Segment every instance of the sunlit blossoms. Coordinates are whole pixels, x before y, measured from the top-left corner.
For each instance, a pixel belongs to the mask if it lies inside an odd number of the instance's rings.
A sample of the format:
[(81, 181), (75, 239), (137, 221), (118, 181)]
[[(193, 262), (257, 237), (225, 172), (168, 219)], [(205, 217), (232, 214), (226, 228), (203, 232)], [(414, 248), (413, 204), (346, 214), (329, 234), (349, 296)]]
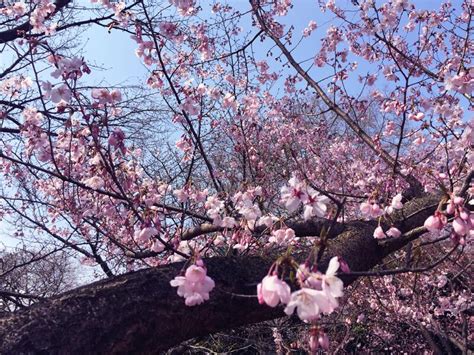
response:
[(177, 291), (178, 295), (185, 298), (185, 304), (188, 306), (193, 306), (198, 305), (209, 299), (209, 294), (215, 286), (214, 282), (207, 274), (206, 269), (201, 261), (196, 262), (198, 263), (192, 265), (187, 268), (184, 276), (177, 276), (169, 282), (172, 287), (178, 287)]
[(302, 204), (304, 207), (304, 219), (307, 220), (314, 216), (323, 217), (327, 211), (327, 206), (329, 199), (325, 196), (320, 195), (317, 191), (310, 187), (304, 182), (300, 181), (297, 177), (293, 177), (288, 181), (288, 185), (281, 188), (281, 201), (289, 212), (295, 212)]
[[(208, 317), (242, 317), (236, 323), (245, 324), (282, 314), (295, 314), (304, 321), (305, 333), (290, 340), (280, 335), (278, 353), (287, 351), (354, 350), (353, 332), (364, 329), (359, 353), (385, 351), (415, 353), (438, 352), (418, 343), (425, 327), (431, 335), (445, 332), (449, 338), (466, 325), (456, 339), (472, 332), (465, 312), (473, 295), (469, 283), (474, 227), (474, 145), (472, 37), (473, 4), (471, 0), (443, 0), (439, 3), (405, 0), (335, 1), (255, 0), (245, 1), (147, 0), (135, 2), (91, 0), (89, 6), (71, 6), (72, 0), (5, 1), (0, 5), (2, 54), (0, 68), (0, 167), (1, 179), (0, 218), (6, 225), (0, 247), (20, 246), (35, 260), (64, 252), (109, 277), (146, 268), (183, 268), (171, 282), (173, 299), (190, 306), (202, 304), (211, 297), (238, 299), (243, 287), (258, 285), (256, 294), (247, 299), (250, 311), (229, 314), (234, 307), (222, 307)], [(231, 272), (218, 275), (226, 290), (211, 293), (215, 286), (202, 260), (210, 260), (207, 265), (228, 265)], [(0, 313), (4, 301), (13, 310), (36, 300), (28, 297), (31, 288), (13, 289), (19, 304), (0, 294)], [(455, 352), (466, 353), (470, 338), (457, 341)], [(328, 334), (337, 333), (341, 344), (329, 347)], [(397, 338), (393, 323), (411, 331)], [(341, 273), (352, 282), (350, 292), (345, 291)], [(407, 345), (404, 337), (409, 333), (417, 344)], [(162, 293), (170, 297), (168, 279)], [(166, 321), (159, 330), (178, 325)], [(344, 294), (348, 298), (343, 307), (338, 307)], [(200, 326), (189, 324), (189, 335)], [(350, 261), (353, 274), (342, 257)]]

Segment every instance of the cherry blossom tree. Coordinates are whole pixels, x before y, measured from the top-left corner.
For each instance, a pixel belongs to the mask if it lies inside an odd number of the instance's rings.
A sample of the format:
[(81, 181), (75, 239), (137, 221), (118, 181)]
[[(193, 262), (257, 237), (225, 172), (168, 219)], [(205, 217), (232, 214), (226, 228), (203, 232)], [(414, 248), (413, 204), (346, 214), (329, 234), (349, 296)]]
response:
[[(0, 125), (1, 219), (15, 226), (14, 237), (33, 252), (40, 245), (52, 255), (64, 251), (78, 259), (83, 267), (101, 271), (103, 279), (49, 298), (20, 289), (14, 297), (40, 301), (0, 318), (1, 351), (7, 353), (30, 352), (158, 352), (198, 336), (294, 314), (301, 326), (294, 345), (311, 353), (345, 350), (359, 326), (368, 328), (367, 349), (396, 342), (395, 327), (408, 327), (424, 344), (409, 344), (407, 351), (468, 352), (472, 347), (472, 304), (468, 273), (472, 272), (474, 129), (472, 116), (474, 82), (472, 28), (473, 3), (469, 1), (441, 2), (427, 9), (407, 0), (327, 1), (311, 2), (315, 18), (302, 27), (293, 19), (301, 3), (289, 0), (252, 0), (242, 3), (188, 0), (113, 2), (106, 0), (84, 2), (37, 0), (6, 3), (0, 10), (0, 44), (5, 57), (0, 73)], [(83, 31), (108, 31), (129, 42), (146, 74), (137, 84), (104, 84), (104, 72), (94, 61), (94, 53), (81, 50)], [(275, 335), (275, 345), (282, 347), (281, 337)]]

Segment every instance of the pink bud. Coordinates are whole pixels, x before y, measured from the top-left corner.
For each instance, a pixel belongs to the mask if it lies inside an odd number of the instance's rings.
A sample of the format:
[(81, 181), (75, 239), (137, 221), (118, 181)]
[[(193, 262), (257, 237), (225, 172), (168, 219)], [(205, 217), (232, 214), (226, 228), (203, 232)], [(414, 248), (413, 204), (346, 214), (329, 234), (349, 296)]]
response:
[(463, 236), (467, 234), (469, 228), (466, 222), (460, 218), (455, 218), (455, 219), (452, 224), (455, 232), (457, 234), (460, 236)]
[(431, 216), (427, 218), (428, 219), (424, 222), (424, 226), (431, 232), (436, 232), (442, 229), (443, 225), (442, 221), (441, 220), (438, 215), (435, 214), (435, 216)]
[(391, 237), (396, 238), (400, 237), (401, 235), (401, 231), (394, 227), (391, 227), (387, 232), (386, 234)]
[(446, 209), (446, 212), (449, 214), (454, 214), (455, 210), (455, 206), (452, 200), (450, 200)]
[(319, 337), (318, 340), (319, 344), (324, 350), (328, 350), (329, 348), (329, 339), (326, 333), (322, 332), (321, 332)]
[(195, 262), (196, 265), (200, 267), (204, 267), (204, 263), (202, 259), (198, 258)]
[(464, 221), (469, 221), (470, 217), (470, 215), (467, 210), (462, 210), (459, 215), (461, 219), (466, 220)]
[(257, 295), (259, 304), (264, 304), (265, 302), (263, 298), (262, 288), (262, 284), (260, 282), (257, 286)]
[(340, 266), (341, 271), (346, 273), (350, 273), (350, 269), (347, 263), (342, 257), (338, 257), (338, 259)]
[(382, 239), (386, 238), (386, 236), (381, 226), (378, 226), (375, 230), (373, 234), (374, 238), (377, 239)]

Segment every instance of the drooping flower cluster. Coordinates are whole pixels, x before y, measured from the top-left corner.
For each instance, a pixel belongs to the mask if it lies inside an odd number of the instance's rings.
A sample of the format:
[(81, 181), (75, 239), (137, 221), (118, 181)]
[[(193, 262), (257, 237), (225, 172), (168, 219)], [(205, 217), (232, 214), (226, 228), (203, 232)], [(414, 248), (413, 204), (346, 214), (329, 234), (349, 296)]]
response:
[(296, 310), (299, 318), (304, 321), (313, 321), (318, 319), (321, 314), (330, 314), (337, 308), (338, 304), (337, 298), (343, 296), (343, 283), (336, 275), (340, 265), (337, 257), (333, 257), (330, 261), (325, 274), (311, 271), (305, 264), (299, 266), (297, 273), (297, 277), (301, 288), (291, 293), (289, 285), (275, 274), (265, 277), (257, 287), (257, 294), (260, 303), (264, 303), (271, 307), (276, 307), (279, 303), (286, 304), (285, 313), (291, 315)]
[(177, 291), (178, 295), (185, 298), (185, 304), (188, 306), (193, 306), (198, 305), (209, 299), (209, 294), (215, 286), (215, 282), (207, 275), (207, 271), (202, 260), (198, 260), (197, 262), (187, 268), (184, 276), (177, 276), (169, 282), (172, 287), (178, 287)]
[[(433, 233), (439, 233), (448, 223), (448, 218), (452, 216), (452, 227), (451, 238), (462, 245), (465, 244), (466, 238), (474, 236), (474, 213), (469, 210), (465, 205), (465, 199), (458, 196), (452, 196), (450, 200), (447, 203), (446, 209), (443, 211), (437, 210), (434, 214), (425, 220), (424, 225), (427, 229), (429, 231)], [(472, 200), (468, 203), (473, 203)]]
[(269, 239), (269, 243), (275, 243), (275, 244), (283, 246), (284, 245), (288, 245), (295, 241), (299, 240), (298, 239), (295, 235), (295, 234), (294, 230), (290, 228), (285, 228), (287, 229), (279, 229), (272, 232), (272, 236)]

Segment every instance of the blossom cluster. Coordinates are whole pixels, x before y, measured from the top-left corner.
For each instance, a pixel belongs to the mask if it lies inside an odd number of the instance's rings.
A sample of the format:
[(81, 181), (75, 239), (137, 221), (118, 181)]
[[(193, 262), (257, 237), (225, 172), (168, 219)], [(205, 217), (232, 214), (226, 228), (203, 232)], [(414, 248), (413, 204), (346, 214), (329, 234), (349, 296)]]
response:
[(281, 201), (289, 212), (296, 212), (302, 204), (304, 207), (304, 219), (307, 220), (314, 216), (323, 217), (327, 211), (327, 206), (329, 199), (325, 196), (320, 195), (318, 192), (296, 177), (292, 177), (289, 181), (287, 186), (281, 187)]
[(268, 275), (263, 278), (262, 282), (258, 284), (257, 289), (258, 300), (262, 304), (266, 304), (271, 307), (275, 307), (280, 303), (285, 304), (285, 313), (291, 315), (296, 310), (298, 316), (301, 320), (310, 322), (318, 319), (321, 314), (330, 314), (338, 307), (338, 298), (343, 295), (343, 282), (336, 275), (340, 265), (337, 257), (333, 257), (330, 261), (325, 274), (318, 272), (311, 271), (306, 264), (301, 264), (297, 270), (297, 278), (301, 287), (298, 291), (291, 292), (289, 285), (275, 274)]
[[(452, 218), (452, 231), (450, 235), (453, 240), (460, 243), (461, 245), (465, 244), (467, 237), (474, 237), (474, 213), (469, 210), (465, 205), (465, 199), (459, 196), (452, 196), (450, 200), (447, 203), (446, 209), (443, 211), (438, 210), (431, 216), (427, 218), (424, 224), (427, 230), (438, 235), (448, 224), (448, 219)], [(474, 201), (470, 199), (469, 204), (474, 204)]]

